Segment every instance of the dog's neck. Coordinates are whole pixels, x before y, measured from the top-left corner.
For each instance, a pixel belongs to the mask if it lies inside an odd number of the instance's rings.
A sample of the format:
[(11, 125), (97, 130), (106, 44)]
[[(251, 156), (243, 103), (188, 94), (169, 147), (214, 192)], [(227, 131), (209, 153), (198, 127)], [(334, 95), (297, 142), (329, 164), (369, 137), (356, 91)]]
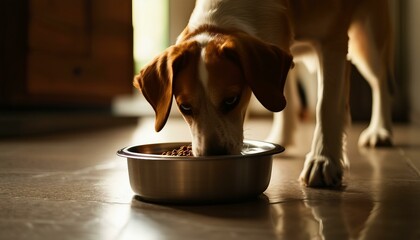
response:
[(196, 38), (199, 36), (204, 34), (211, 38), (224, 35), (231, 35), (235, 33), (236, 32), (243, 32), (243, 31), (236, 29), (222, 28), (217, 26), (206, 24), (200, 26), (194, 30), (193, 31), (188, 27), (181, 33), (177, 40), (177, 42), (181, 42), (190, 40)]
[(255, 0), (241, 0), (241, 7), (238, 7), (238, 2), (234, 0), (214, 0), (210, 1), (202, 0), (198, 0), (187, 26), (177, 39), (177, 44), (203, 32), (218, 34), (228, 34), (235, 31), (243, 32), (267, 42), (278, 46), (284, 51), (288, 52), (291, 44), (291, 39), (292, 35), (286, 9), (287, 1), (271, 0), (262, 1), (255, 5)]
[[(245, 32), (251, 35), (256, 35), (255, 25), (248, 22), (253, 18), (249, 18), (252, 13), (249, 8), (245, 7), (238, 8), (238, 2), (229, 0), (214, 0), (210, 1), (206, 0), (197, 0), (196, 5), (192, 14), (189, 20), (188, 25), (191, 31), (195, 31), (196, 29), (200, 28), (204, 25), (209, 25), (226, 28), (227, 29), (237, 29)], [(239, 3), (242, 4), (247, 5), (254, 0), (246, 0)]]

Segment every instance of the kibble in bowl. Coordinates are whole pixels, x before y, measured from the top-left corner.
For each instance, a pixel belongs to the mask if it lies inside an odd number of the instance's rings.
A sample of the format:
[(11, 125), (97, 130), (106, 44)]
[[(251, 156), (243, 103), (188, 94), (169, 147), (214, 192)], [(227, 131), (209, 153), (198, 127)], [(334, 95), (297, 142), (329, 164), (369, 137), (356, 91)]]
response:
[(170, 151), (165, 151), (161, 154), (163, 155), (170, 156), (193, 156), (192, 149), (192, 145), (184, 145), (176, 149), (174, 149)]

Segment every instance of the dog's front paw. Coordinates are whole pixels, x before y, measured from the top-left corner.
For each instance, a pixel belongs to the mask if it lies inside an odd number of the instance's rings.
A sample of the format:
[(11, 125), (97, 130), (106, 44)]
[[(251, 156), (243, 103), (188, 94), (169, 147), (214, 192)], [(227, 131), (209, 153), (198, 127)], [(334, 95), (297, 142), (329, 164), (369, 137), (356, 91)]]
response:
[(321, 188), (326, 187), (341, 187), (344, 171), (347, 166), (345, 160), (341, 160), (336, 162), (324, 156), (314, 156), (311, 154), (307, 154), (305, 162), (304, 167), (300, 175), (300, 180), (303, 185), (309, 187)]
[(369, 127), (362, 132), (359, 138), (358, 144), (359, 146), (368, 147), (388, 147), (393, 145), (392, 142), (392, 136), (391, 131), (384, 128), (377, 128)]

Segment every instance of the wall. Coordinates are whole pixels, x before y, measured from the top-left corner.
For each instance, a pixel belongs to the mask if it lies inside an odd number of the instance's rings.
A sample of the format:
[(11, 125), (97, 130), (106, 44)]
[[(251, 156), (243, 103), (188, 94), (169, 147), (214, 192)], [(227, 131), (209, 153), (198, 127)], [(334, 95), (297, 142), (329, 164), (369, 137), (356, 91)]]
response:
[(186, 26), (188, 22), (190, 16), (192, 12), (195, 5), (195, 0), (170, 0), (169, 3), (169, 40), (170, 44), (174, 44), (178, 35), (181, 33)]
[(420, 122), (420, 81), (419, 83), (420, 77), (420, 26), (419, 28), (420, 20), (420, 0), (407, 0), (406, 4), (407, 30), (407, 42), (406, 40), (407, 48), (407, 60), (408, 64), (407, 69), (407, 76), (409, 80), (410, 92), (410, 98), (412, 118), (413, 121)]

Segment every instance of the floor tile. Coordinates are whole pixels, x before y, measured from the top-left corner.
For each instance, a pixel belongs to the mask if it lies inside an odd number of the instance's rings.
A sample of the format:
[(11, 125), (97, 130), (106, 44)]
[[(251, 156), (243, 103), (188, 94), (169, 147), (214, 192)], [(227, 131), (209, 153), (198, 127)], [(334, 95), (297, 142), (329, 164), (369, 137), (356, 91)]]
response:
[[(313, 128), (313, 123), (302, 124), (297, 128), (296, 146), (287, 148), (284, 153), (276, 155), (274, 159), (270, 184), (264, 194), (254, 199), (235, 203), (208, 205), (162, 205), (145, 202), (135, 197), (129, 185), (126, 160), (115, 155), (117, 149), (134, 144), (171, 141), (190, 141), (189, 129), (182, 119), (170, 119), (164, 129), (158, 133), (154, 132), (154, 118), (144, 118), (139, 120), (138, 126), (132, 125), (114, 128), (62, 134), (4, 139), (0, 141), (0, 239), (205, 239), (420, 239), (420, 177), (418, 173), (420, 154), (420, 127), (416, 125), (396, 125), (395, 130), (395, 147), (375, 149), (357, 147), (357, 138), (365, 125), (356, 123), (349, 129), (347, 146), (350, 168), (345, 177), (345, 185), (339, 189), (314, 189), (301, 186), (298, 181), (304, 158), (310, 147)], [(245, 137), (255, 139), (265, 139), (271, 126), (270, 119), (254, 118), (245, 125)]]

